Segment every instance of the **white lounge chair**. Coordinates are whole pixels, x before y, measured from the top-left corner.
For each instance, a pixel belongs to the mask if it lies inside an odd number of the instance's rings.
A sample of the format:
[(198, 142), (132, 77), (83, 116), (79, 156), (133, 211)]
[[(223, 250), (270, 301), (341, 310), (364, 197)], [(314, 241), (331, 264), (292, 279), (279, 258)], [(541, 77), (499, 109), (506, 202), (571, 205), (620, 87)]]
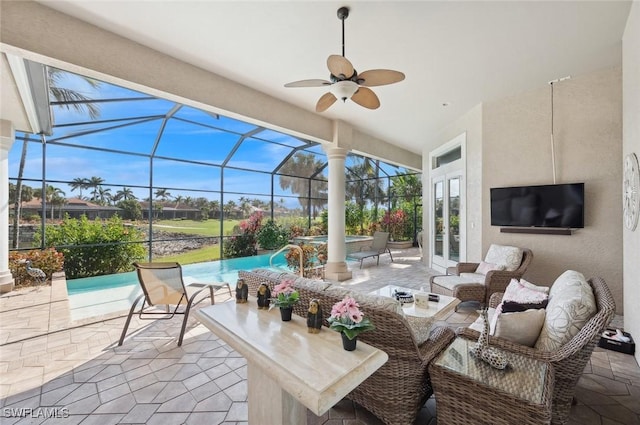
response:
[(373, 238), (372, 245), (368, 247), (361, 248), (361, 251), (352, 253), (347, 256), (360, 261), (360, 268), (362, 268), (362, 263), (365, 258), (376, 257), (377, 261), (377, 265), (379, 265), (379, 255), (387, 253), (391, 256), (391, 260), (393, 263), (393, 258), (390, 249), (386, 246), (389, 238), (389, 232), (374, 232)]

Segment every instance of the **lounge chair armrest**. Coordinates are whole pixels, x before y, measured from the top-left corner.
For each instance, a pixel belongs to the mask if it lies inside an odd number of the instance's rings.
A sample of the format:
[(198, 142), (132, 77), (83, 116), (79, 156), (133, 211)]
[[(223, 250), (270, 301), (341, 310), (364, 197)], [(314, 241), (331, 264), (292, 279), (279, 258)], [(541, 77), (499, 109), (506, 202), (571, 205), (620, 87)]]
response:
[(458, 276), (462, 273), (474, 273), (479, 265), (479, 263), (468, 263), (464, 262), (462, 263), (458, 263), (456, 267), (457, 271)]
[[(549, 352), (543, 351), (530, 347), (515, 343), (503, 338), (493, 336), (489, 336), (489, 344), (493, 347), (509, 352), (518, 354), (535, 359), (548, 362), (558, 360), (557, 352)], [(477, 341), (479, 337), (479, 332), (469, 328), (458, 328), (456, 332), (457, 336), (472, 340)]]
[(486, 273), (485, 283), (487, 286), (488, 293), (500, 292), (504, 292), (512, 279), (520, 280), (521, 274), (517, 272), (513, 271), (501, 271), (493, 270)]

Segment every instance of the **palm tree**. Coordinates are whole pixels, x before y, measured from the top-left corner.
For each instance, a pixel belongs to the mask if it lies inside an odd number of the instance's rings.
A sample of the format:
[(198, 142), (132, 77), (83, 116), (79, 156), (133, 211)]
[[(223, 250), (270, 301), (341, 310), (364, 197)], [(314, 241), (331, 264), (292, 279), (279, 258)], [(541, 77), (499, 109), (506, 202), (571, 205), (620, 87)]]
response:
[(87, 187), (89, 180), (86, 178), (82, 178), (78, 177), (73, 180), (69, 185), (71, 187), (71, 191), (74, 192), (77, 188), (79, 191), (79, 199), (82, 199), (82, 190), (87, 188), (88, 186)]
[(172, 197), (170, 193), (168, 192), (166, 188), (160, 188), (155, 191), (154, 196), (164, 202), (165, 201), (166, 201)]
[(133, 192), (130, 188), (124, 187), (123, 188), (123, 189), (116, 192), (115, 196), (113, 198), (114, 201), (118, 201), (122, 200), (126, 201), (129, 200), (133, 200), (137, 199)]
[[(299, 202), (305, 215), (309, 215), (310, 213), (308, 206), (309, 186), (310, 182), (309, 177), (315, 174), (324, 166), (324, 162), (316, 159), (316, 156), (312, 153), (308, 153), (298, 152), (291, 158), (277, 171), (280, 175), (279, 179), (280, 187), (285, 190), (290, 189), (292, 193), (297, 194)], [(322, 183), (320, 183), (320, 189), (318, 193), (322, 191)]]
[(220, 202), (217, 200), (213, 200), (209, 202), (210, 208), (211, 213), (212, 212), (214, 220), (216, 218), (219, 218), (220, 206)]
[[(63, 81), (63, 77), (67, 75), (64, 71), (54, 68), (47, 67), (48, 90), (51, 97), (57, 101), (64, 102), (70, 102), (59, 104), (63, 107), (69, 110), (73, 109), (80, 113), (87, 113), (91, 119), (95, 119), (99, 117), (100, 113), (99, 105), (94, 103), (89, 102), (91, 99), (80, 92), (70, 89), (64, 87), (59, 84)], [(23, 142), (16, 187), (16, 197), (14, 207), (13, 240), (13, 248), (19, 248), (19, 218), (21, 214), (22, 194), (22, 182), (27, 154), (28, 145), (28, 141)], [(98, 88), (101, 83), (88, 77), (77, 76), (93, 88)]]
[(251, 205), (249, 199), (246, 197), (240, 197), (239, 200), (240, 204), (240, 208), (242, 212), (243, 216), (243, 218), (247, 216), (251, 213)]
[(104, 182), (104, 181), (105, 180), (100, 177), (94, 176), (87, 180), (87, 188), (92, 188), (92, 196), (91, 200), (95, 202), (98, 198), (99, 193), (101, 186)]
[(103, 188), (101, 185), (98, 189), (98, 200), (101, 205), (108, 205), (113, 198), (111, 194), (111, 189), (109, 188)]
[(58, 188), (54, 187), (48, 184), (43, 195), (42, 189), (38, 189), (34, 190), (34, 196), (40, 200), (44, 200), (47, 205), (51, 205), (50, 219), (54, 219), (54, 209), (55, 205), (65, 204), (61, 200), (61, 199), (66, 201), (63, 196), (65, 192)]
[[(375, 167), (372, 160), (368, 158), (363, 158), (361, 162), (355, 164), (347, 170), (347, 182), (345, 190), (347, 195), (353, 199), (358, 207), (360, 217), (363, 217), (364, 211), (368, 200), (374, 204), (374, 216), (377, 216), (377, 208), (378, 200), (384, 196), (384, 191), (381, 180), (378, 179), (378, 168), (376, 163)], [(361, 233), (364, 227), (361, 219), (361, 221)]]

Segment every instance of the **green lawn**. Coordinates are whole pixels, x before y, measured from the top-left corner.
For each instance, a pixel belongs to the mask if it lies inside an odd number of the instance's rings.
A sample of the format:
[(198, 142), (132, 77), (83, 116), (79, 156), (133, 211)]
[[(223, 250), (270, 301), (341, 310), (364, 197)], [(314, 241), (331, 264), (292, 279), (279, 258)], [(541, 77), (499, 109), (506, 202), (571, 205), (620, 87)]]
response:
[[(205, 221), (183, 220), (165, 220), (155, 221), (153, 225), (154, 229), (158, 231), (177, 232), (196, 235), (207, 236), (220, 236), (220, 220), (214, 219), (210, 219)], [(224, 220), (224, 234), (230, 234), (234, 226), (238, 225), (240, 221), (238, 220)]]
[(201, 249), (189, 251), (184, 253), (165, 257), (157, 258), (157, 260), (178, 262), (183, 265), (187, 264), (211, 261), (220, 259), (220, 245), (213, 245)]

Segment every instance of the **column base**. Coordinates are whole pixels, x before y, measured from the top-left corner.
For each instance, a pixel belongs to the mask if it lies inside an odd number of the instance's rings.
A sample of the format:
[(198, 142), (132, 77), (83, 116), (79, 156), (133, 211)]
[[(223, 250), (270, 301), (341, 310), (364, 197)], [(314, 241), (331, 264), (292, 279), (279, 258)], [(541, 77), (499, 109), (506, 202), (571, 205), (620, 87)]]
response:
[(325, 278), (329, 280), (339, 281), (343, 281), (348, 280), (352, 278), (352, 272), (348, 268), (346, 262), (342, 261), (343, 262), (327, 262), (325, 270)]
[(12, 275), (11, 271), (6, 271), (4, 272), (0, 272), (0, 294), (11, 292), (14, 288), (15, 284), (15, 280)]

